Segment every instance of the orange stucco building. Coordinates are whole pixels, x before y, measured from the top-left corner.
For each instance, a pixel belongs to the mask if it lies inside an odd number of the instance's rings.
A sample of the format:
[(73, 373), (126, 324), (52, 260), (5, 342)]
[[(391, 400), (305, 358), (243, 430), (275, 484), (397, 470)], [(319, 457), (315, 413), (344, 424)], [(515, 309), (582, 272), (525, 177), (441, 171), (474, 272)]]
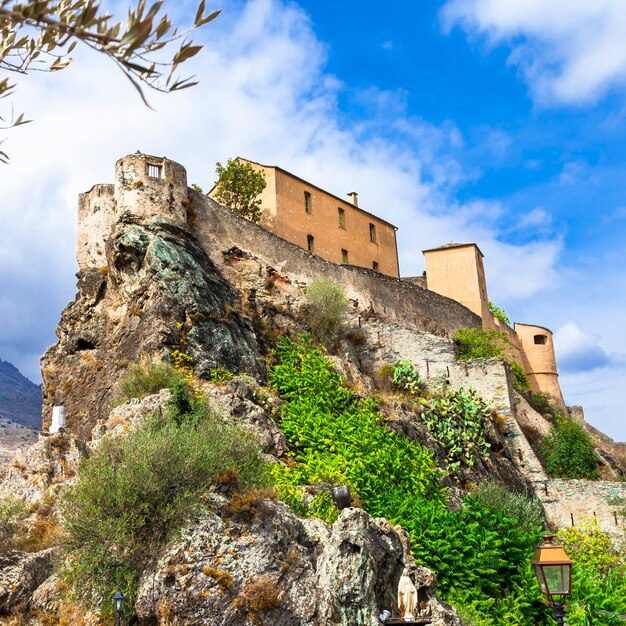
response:
[(347, 264), (368, 268), (393, 277), (399, 277), (399, 267), (396, 238), (397, 228), (390, 223), (358, 207), (357, 193), (353, 192), (348, 195), (351, 200), (343, 199), (279, 167), (259, 164), (239, 157), (238, 160), (248, 164), (265, 175), (266, 187), (260, 197), (262, 213), (260, 225), (277, 235), (329, 261), (340, 264)]

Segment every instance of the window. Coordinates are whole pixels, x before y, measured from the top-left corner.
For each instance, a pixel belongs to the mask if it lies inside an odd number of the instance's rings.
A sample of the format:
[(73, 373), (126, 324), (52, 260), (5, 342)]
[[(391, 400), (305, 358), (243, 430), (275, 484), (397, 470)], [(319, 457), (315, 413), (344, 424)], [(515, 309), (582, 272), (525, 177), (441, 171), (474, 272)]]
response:
[(377, 272), (379, 271), (379, 266), (378, 262), (374, 261), (373, 260), (372, 269)]
[(534, 336), (534, 344), (541, 345), (545, 345), (547, 342), (547, 336), (542, 334), (540, 334)]
[(348, 262), (348, 251), (344, 249), (342, 249), (341, 252), (342, 258), (342, 262), (343, 264), (347, 264)]
[(311, 235), (307, 235), (307, 248), (309, 252), (314, 253), (314, 237)]
[(149, 177), (156, 178), (161, 178), (162, 166), (153, 164), (148, 164), (147, 167), (147, 172)]
[(304, 194), (304, 200), (305, 212), (309, 214), (311, 214), (312, 210), (312, 205), (311, 196), (310, 192), (305, 191)]
[(345, 211), (344, 209), (339, 207), (338, 210), (338, 223), (340, 228), (345, 229)]
[(376, 228), (374, 224), (370, 223), (369, 226), (369, 230), (370, 242), (375, 243), (377, 242), (376, 235)]

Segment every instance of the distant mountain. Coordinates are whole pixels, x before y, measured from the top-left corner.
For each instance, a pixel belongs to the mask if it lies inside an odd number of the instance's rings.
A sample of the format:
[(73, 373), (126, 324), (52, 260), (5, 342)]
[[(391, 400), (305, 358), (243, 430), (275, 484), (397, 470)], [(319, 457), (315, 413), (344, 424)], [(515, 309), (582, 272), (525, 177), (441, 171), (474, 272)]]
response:
[(33, 383), (21, 374), (15, 366), (8, 362), (0, 359), (0, 416), (8, 418), (19, 424), (37, 429), (41, 429), (41, 410), (42, 404), (41, 387)]

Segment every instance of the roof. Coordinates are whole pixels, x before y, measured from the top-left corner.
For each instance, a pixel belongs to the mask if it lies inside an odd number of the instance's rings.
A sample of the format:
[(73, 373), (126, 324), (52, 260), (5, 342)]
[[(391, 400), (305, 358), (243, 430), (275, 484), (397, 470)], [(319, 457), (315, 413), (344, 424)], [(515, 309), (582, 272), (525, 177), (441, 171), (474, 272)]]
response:
[(444, 244), (438, 247), (430, 248), (422, 251), (423, 253), (442, 250), (446, 249), (455, 248), (467, 247), (472, 246), (476, 248), (482, 257), (484, 257), (484, 255), (476, 243), (472, 242), (465, 242), (467, 243), (459, 242), (449, 242), (446, 244)]
[(325, 190), (317, 185), (306, 180), (284, 169), (279, 166), (262, 164), (243, 157), (238, 157), (236, 158), (265, 168), (269, 168), (277, 170), (295, 179), (332, 197), (356, 210), (377, 220), (391, 227), (395, 230), (398, 230), (398, 227), (384, 219), (353, 204), (348, 200)]

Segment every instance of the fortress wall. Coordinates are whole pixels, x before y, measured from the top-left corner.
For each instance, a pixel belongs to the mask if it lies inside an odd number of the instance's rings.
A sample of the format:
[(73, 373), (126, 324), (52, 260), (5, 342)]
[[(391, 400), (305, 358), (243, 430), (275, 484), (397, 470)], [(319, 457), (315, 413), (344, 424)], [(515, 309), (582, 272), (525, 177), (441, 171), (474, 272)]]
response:
[(509, 416), (513, 415), (513, 395), (508, 364), (502, 358), (496, 359), (476, 359), (471, 361), (455, 362), (449, 368), (448, 382), (452, 388), (475, 389), (480, 397), (489, 402), (492, 408), (502, 415)]
[(595, 519), (600, 529), (615, 538), (622, 539), (626, 528), (626, 520), (621, 512), (626, 501), (626, 483), (620, 482), (552, 479), (541, 485), (537, 485), (536, 491), (543, 503), (547, 518), (552, 521), (560, 528), (567, 528), (573, 526), (579, 526), (586, 521)]
[(192, 205), (194, 232), (212, 260), (219, 267), (224, 265), (223, 252), (231, 248), (239, 248), (266, 262), (268, 266), (280, 273), (288, 276), (291, 282), (303, 286), (321, 278), (329, 279), (340, 285), (346, 294), (361, 312), (369, 312), (435, 335), (450, 336), (459, 328), (481, 326), (480, 318), (458, 302), (399, 279), (383, 275), (368, 269), (331, 263), (269, 232), (257, 225), (235, 214), (209, 198), (189, 190)]
[(79, 268), (94, 267), (101, 267), (106, 265), (105, 248), (105, 243), (115, 218), (115, 187), (111, 184), (100, 184), (94, 186), (90, 191), (79, 194), (78, 208), (77, 245), (76, 252)]

